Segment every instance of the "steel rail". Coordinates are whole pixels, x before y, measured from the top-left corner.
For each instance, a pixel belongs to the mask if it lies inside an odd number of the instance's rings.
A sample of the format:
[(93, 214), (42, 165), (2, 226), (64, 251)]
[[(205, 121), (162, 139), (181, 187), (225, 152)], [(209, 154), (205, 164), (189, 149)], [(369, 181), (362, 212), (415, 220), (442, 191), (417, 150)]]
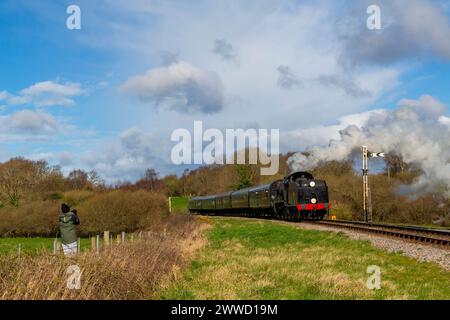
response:
[(428, 228), (405, 226), (386, 224), (378, 224), (355, 221), (339, 220), (323, 220), (321, 221), (307, 221), (314, 224), (316, 224), (344, 228), (358, 231), (367, 232), (385, 235), (423, 243), (440, 245), (445, 247), (450, 248), (450, 233), (446, 230), (440, 230)]
[(441, 235), (450, 237), (450, 230), (433, 228), (429, 228), (416, 226), (388, 224), (357, 221), (345, 220), (334, 220), (326, 219), (321, 221), (331, 222), (353, 224), (364, 225), (376, 227), (380, 227), (401, 230), (405, 230), (423, 233)]

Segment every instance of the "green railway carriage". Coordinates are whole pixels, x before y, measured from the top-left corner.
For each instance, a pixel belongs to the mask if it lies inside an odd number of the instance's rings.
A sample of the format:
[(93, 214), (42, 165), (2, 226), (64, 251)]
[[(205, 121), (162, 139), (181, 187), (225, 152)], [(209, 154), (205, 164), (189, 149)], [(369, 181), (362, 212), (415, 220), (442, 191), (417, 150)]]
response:
[(249, 208), (268, 208), (272, 206), (270, 196), (270, 192), (271, 184), (266, 184), (268, 185), (264, 185), (252, 188), (248, 190), (249, 204)]
[(202, 201), (204, 197), (197, 197), (189, 199), (188, 206), (189, 211), (194, 212), (201, 211), (202, 207)]
[(227, 210), (231, 209), (231, 192), (226, 192), (228, 193), (221, 194), (216, 196), (215, 200), (216, 202), (216, 209), (219, 210)]
[(231, 208), (235, 211), (239, 209), (244, 209), (249, 207), (248, 194), (248, 189), (240, 189), (242, 190), (235, 191), (231, 193)]
[(204, 209), (210, 211), (215, 211), (216, 209), (215, 200), (215, 196), (207, 196), (202, 199), (202, 209)]
[(281, 193), (279, 190), (282, 180), (278, 180), (272, 183), (260, 186), (247, 188), (235, 191), (212, 196), (208, 196), (194, 197), (189, 200), (189, 211), (195, 213), (206, 213), (211, 214), (220, 212), (222, 214), (236, 214), (245, 215), (251, 212), (256, 212), (261, 209), (271, 212), (276, 201), (279, 200)]

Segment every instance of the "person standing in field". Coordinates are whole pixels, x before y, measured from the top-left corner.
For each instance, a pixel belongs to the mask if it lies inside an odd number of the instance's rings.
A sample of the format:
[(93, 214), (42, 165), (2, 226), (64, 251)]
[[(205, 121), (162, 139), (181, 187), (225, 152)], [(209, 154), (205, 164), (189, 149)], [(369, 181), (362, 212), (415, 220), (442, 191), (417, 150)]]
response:
[(64, 255), (76, 254), (78, 249), (77, 242), (78, 239), (76, 230), (76, 226), (80, 224), (80, 221), (77, 215), (76, 210), (70, 211), (70, 207), (66, 204), (63, 203), (61, 206), (61, 212), (59, 216), (59, 225)]

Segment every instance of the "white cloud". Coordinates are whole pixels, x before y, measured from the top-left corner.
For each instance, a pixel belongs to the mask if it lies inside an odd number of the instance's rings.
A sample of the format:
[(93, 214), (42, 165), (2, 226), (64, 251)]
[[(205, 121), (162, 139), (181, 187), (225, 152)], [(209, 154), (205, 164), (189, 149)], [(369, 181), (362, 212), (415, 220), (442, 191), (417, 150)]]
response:
[(450, 127), (450, 117), (442, 116), (440, 117), (439, 118), (439, 122), (442, 124), (444, 124)]
[(406, 99), (401, 99), (398, 103), (399, 107), (409, 108), (413, 109), (416, 113), (425, 118), (430, 117), (436, 118), (444, 114), (447, 109), (447, 106), (439, 101), (433, 97), (429, 95), (422, 95), (418, 100)]
[(448, 16), (439, 1), (411, 0), (407, 1), (397, 0), (380, 0), (375, 3), (381, 8), (382, 30), (376, 31), (365, 28), (365, 20), (368, 16), (364, 14), (367, 7), (375, 2), (371, 0), (364, 0), (353, 3), (337, 24), (337, 29), (344, 48), (342, 59), (350, 64), (367, 63), (376, 63), (385, 64), (400, 61), (404, 59), (420, 57), (430, 54), (443, 60), (450, 61), (450, 25)]
[(0, 115), (0, 142), (9, 144), (14, 143), (21, 143), (28, 144), (21, 155), (31, 154), (33, 149), (52, 148), (57, 144), (69, 145), (79, 139), (84, 140), (83, 145), (86, 145), (86, 139), (91, 133), (85, 130), (79, 130), (72, 124), (68, 122), (68, 119), (62, 116), (55, 116), (43, 110), (35, 110), (25, 109), (11, 113)]
[(158, 171), (167, 174), (172, 171), (172, 173), (174, 168), (170, 161), (170, 141), (166, 139), (163, 135), (156, 133), (151, 133), (145, 132), (137, 128), (133, 127), (126, 130), (119, 135), (118, 140), (103, 142), (93, 150), (87, 152), (82, 154), (78, 163), (81, 167), (85, 167), (96, 170), (107, 182), (116, 182), (120, 180), (135, 180), (139, 178), (147, 168), (154, 168)]
[(153, 101), (158, 105), (165, 105), (170, 109), (186, 113), (193, 113), (197, 112), (208, 113), (214, 113), (220, 111), (223, 107), (223, 90), (221, 81), (218, 75), (212, 72), (204, 71), (185, 62), (176, 62), (168, 66), (151, 69), (143, 75), (138, 75), (130, 78), (121, 87), (122, 91), (133, 95), (144, 101)]
[(77, 96), (79, 96), (85, 93), (85, 91), (79, 83), (62, 83), (51, 81), (42, 81), (34, 84), (20, 91), (18, 95), (14, 95), (4, 92), (3, 93), (4, 99), (6, 99), (7, 103), (11, 105), (16, 105), (31, 104), (39, 107), (62, 106), (71, 106), (75, 104), (73, 99)]
[(47, 135), (56, 133), (59, 129), (58, 121), (50, 114), (43, 111), (23, 110), (7, 115), (0, 116), (0, 132), (7, 133), (15, 133), (30, 134)]

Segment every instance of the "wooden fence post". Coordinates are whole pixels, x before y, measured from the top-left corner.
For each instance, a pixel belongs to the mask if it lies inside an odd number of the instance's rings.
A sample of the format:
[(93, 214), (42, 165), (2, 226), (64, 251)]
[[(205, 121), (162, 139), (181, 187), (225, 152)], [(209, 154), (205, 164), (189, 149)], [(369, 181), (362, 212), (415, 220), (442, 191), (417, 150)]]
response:
[(99, 254), (100, 246), (100, 235), (97, 235), (96, 238), (96, 250), (97, 254)]
[(172, 211), (171, 197), (168, 197), (169, 211), (170, 214)]
[(109, 245), (110, 239), (110, 235), (109, 231), (104, 231), (103, 238), (105, 239), (103, 239), (104, 241), (104, 245), (105, 247)]
[(96, 237), (92, 236), (91, 237), (91, 250), (94, 251), (96, 250)]
[(58, 253), (58, 238), (55, 238), (53, 242), (53, 254), (56, 256)]
[(122, 235), (121, 240), (123, 244), (125, 241), (125, 232), (122, 232), (121, 237)]

